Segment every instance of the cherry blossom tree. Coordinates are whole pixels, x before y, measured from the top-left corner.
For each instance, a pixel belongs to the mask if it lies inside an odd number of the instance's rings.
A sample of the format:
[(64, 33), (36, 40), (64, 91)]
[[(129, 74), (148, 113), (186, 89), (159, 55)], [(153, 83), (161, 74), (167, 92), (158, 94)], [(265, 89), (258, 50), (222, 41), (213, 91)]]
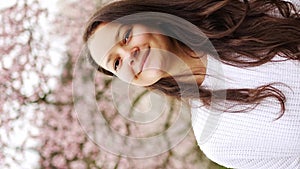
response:
[(37, 154), (32, 154), (35, 150), (37, 142), (38, 130), (42, 123), (42, 112), (46, 109), (45, 105), (38, 103), (52, 90), (57, 79), (57, 72), (50, 73), (49, 68), (59, 66), (52, 64), (48, 54), (51, 47), (47, 42), (46, 37), (42, 36), (44, 31), (41, 26), (41, 21), (46, 19), (48, 14), (46, 9), (42, 8), (37, 1), (26, 1), (20, 0), (10, 7), (6, 9), (2, 9), (0, 17), (1, 21), (0, 36), (0, 50), (1, 60), (0, 65), (1, 79), (0, 114), (1, 138), (0, 143), (1, 153), (0, 158), (1, 162), (4, 167), (13, 168), (12, 164), (26, 165), (24, 161), (29, 162), (28, 157), (30, 153), (30, 158), (36, 158)]
[[(92, 137), (93, 133), (102, 132), (92, 125), (87, 126), (84, 124), (97, 124), (96, 116), (100, 115), (107, 121), (106, 125), (115, 133), (136, 138), (153, 136), (168, 130), (176, 118), (179, 103), (169, 98), (165, 99), (167, 104), (166, 113), (160, 116), (157, 121), (141, 125), (128, 120), (117, 110), (116, 105), (122, 105), (112, 91), (112, 86), (119, 82), (114, 78), (107, 77), (95, 72), (90, 74), (83, 69), (79, 72), (76, 67), (89, 66), (80, 54), (83, 46), (81, 36), (87, 19), (95, 9), (108, 2), (87, 0), (57, 1), (57, 13), (52, 13), (38, 0), (19, 0), (11, 7), (1, 11), (0, 17), (2, 25), (0, 29), (0, 52), (1, 56), (0, 69), (1, 73), (0, 117), (0, 164), (1, 168), (102, 168), (106, 169), (115, 168), (192, 168), (206, 168), (217, 165), (212, 163), (202, 154), (197, 145), (192, 131), (187, 132), (184, 138), (175, 145), (158, 154), (141, 158), (131, 158), (123, 154), (117, 154), (98, 144), (98, 140)], [(91, 77), (94, 87), (94, 96), (90, 102), (96, 102), (97, 109), (91, 109), (87, 117), (81, 118), (83, 111), (90, 109), (91, 105), (78, 109), (75, 105), (78, 100), (74, 96), (74, 88), (78, 91), (85, 92), (78, 83), (74, 83), (76, 77), (80, 82), (85, 82), (87, 77)], [(133, 109), (147, 109), (149, 97), (153, 97), (151, 93), (142, 89), (128, 87), (132, 101), (131, 107), (127, 107), (130, 116), (135, 117)], [(167, 144), (172, 138), (162, 137)], [(39, 163), (33, 164), (29, 163), (35, 159)], [(115, 148), (125, 146), (116, 144)], [(141, 153), (146, 150), (138, 149)], [(102, 142), (106, 137), (101, 137)]]

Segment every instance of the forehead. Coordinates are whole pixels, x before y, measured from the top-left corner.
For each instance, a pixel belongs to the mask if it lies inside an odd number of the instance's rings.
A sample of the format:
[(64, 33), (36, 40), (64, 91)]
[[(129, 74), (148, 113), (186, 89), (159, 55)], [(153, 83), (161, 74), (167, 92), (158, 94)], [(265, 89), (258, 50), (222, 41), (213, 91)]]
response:
[(105, 68), (105, 57), (108, 53), (109, 51), (117, 42), (115, 38), (116, 35), (118, 30), (121, 25), (117, 23), (103, 23), (99, 25), (94, 33), (91, 37), (88, 42), (88, 47), (90, 51), (91, 55), (96, 62), (98, 64)]

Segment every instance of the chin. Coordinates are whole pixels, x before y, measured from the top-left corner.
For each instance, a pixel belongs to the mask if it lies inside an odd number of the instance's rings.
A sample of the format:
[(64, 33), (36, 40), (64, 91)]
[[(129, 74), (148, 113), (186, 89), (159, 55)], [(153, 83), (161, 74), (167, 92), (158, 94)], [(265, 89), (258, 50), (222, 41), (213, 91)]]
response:
[(161, 79), (162, 77), (163, 79), (164, 72), (159, 70), (155, 70), (151, 69), (153, 70), (147, 70), (143, 72), (136, 78), (132, 81), (131, 80), (131, 84), (138, 86), (149, 86), (155, 83)]

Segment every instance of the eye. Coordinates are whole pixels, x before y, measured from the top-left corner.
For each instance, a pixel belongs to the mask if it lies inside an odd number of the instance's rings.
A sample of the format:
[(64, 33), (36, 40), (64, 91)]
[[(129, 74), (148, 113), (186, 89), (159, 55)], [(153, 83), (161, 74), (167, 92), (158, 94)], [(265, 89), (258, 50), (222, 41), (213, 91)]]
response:
[(113, 66), (115, 71), (117, 70), (120, 64), (120, 58), (117, 58), (114, 62)]
[(132, 31), (132, 27), (128, 29), (125, 33), (122, 41), (124, 45), (125, 44), (129, 44), (128, 43), (131, 37)]

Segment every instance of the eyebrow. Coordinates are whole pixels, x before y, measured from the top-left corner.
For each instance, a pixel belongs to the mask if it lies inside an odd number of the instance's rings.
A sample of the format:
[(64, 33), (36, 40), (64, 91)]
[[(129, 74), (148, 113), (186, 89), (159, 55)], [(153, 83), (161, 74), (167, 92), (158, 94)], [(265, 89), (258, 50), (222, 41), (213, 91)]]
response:
[[(121, 29), (125, 26), (125, 24), (121, 24), (117, 30), (115, 37), (115, 42), (118, 42), (118, 37), (119, 39)], [(112, 59), (112, 55), (110, 53), (106, 62), (106, 66), (109, 67), (108, 64), (109, 63), (110, 63)]]
[(117, 30), (117, 32), (115, 36), (115, 41), (117, 42), (120, 35), (121, 30), (125, 25), (126, 24), (121, 24)]

